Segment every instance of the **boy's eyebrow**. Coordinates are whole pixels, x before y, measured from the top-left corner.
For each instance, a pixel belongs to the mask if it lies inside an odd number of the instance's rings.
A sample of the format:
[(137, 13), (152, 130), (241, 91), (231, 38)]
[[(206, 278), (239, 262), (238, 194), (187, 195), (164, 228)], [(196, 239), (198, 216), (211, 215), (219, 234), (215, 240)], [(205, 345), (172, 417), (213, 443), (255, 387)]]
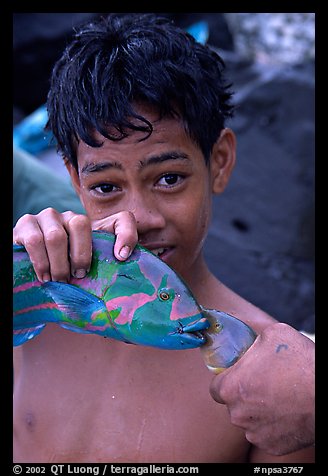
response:
[(106, 162), (96, 163), (91, 162), (82, 167), (81, 172), (81, 174), (86, 175), (96, 172), (100, 172), (107, 169), (111, 168), (115, 168), (120, 170), (124, 170), (121, 164), (117, 162), (113, 162), (107, 161)]
[[(152, 165), (164, 162), (170, 160), (184, 160), (188, 161), (190, 160), (187, 154), (177, 151), (169, 151), (158, 155), (154, 155), (146, 159), (139, 162), (141, 168)], [(100, 172), (111, 168), (115, 168), (120, 170), (124, 170), (123, 166), (118, 162), (107, 161), (98, 163), (91, 162), (83, 166), (81, 170), (81, 174), (86, 175), (93, 173)]]
[(190, 160), (187, 154), (184, 153), (179, 151), (168, 151), (170, 152), (165, 152), (161, 154), (152, 156), (145, 160), (141, 160), (140, 162), (140, 166), (143, 167), (155, 164), (161, 163), (165, 161), (172, 160)]

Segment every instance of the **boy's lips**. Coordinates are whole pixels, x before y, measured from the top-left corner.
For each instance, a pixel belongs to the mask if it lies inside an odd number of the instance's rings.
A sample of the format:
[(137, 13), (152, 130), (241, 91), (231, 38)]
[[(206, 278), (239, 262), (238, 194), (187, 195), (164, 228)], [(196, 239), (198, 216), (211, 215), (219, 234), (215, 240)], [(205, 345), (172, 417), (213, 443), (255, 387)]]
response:
[(140, 243), (142, 246), (150, 251), (158, 257), (164, 261), (165, 261), (168, 256), (170, 255), (174, 248), (174, 247), (170, 245), (156, 244), (146, 244)]
[(168, 251), (169, 251), (170, 248), (166, 247), (161, 247), (163, 248), (158, 248), (151, 250), (150, 251), (158, 257), (160, 257), (160, 258)]

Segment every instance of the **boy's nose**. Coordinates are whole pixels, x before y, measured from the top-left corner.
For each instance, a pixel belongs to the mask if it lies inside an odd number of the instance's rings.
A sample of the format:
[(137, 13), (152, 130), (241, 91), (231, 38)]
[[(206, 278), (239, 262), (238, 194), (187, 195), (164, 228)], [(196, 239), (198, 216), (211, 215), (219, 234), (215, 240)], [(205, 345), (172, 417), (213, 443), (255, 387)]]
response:
[(144, 194), (139, 194), (133, 197), (129, 202), (127, 210), (133, 213), (136, 219), (137, 225), (137, 230), (139, 235), (142, 235), (152, 230), (159, 229), (163, 229), (166, 223), (165, 218), (159, 209), (154, 200), (145, 197)]

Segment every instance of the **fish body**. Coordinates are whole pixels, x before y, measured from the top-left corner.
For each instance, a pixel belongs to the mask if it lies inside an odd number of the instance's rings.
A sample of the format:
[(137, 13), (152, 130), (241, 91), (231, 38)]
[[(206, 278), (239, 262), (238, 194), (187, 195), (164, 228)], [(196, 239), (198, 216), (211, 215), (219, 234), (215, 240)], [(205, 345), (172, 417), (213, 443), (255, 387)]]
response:
[(49, 322), (56, 323), (62, 327), (79, 333), (96, 334), (130, 343), (175, 350), (201, 347), (206, 342), (202, 332), (210, 325), (189, 289), (176, 273), (165, 263), (148, 250), (138, 245), (128, 259), (123, 262), (117, 260), (113, 255), (114, 235), (100, 231), (92, 231), (93, 256), (90, 270), (85, 278), (79, 279), (74, 278), (68, 283), (50, 281), (43, 283), (38, 281), (28, 254), (23, 246), (13, 245), (14, 278), (13, 289), (13, 345), (18, 346), (38, 335)]
[(74, 278), (68, 283), (50, 281), (45, 283), (38, 281), (32, 264), (24, 246), (13, 245), (14, 278), (13, 289), (13, 345), (19, 346), (39, 335), (48, 323), (56, 323), (63, 328), (83, 334), (95, 334), (130, 343), (172, 350), (187, 349), (200, 347), (207, 367), (213, 372), (218, 373), (234, 364), (254, 342), (256, 335), (250, 327), (235, 317), (218, 310), (209, 310), (199, 305), (185, 283), (169, 266), (148, 250), (138, 245), (128, 259), (122, 262), (115, 258), (113, 252), (115, 235), (101, 231), (92, 231), (93, 253), (91, 267), (86, 277), (79, 279)]

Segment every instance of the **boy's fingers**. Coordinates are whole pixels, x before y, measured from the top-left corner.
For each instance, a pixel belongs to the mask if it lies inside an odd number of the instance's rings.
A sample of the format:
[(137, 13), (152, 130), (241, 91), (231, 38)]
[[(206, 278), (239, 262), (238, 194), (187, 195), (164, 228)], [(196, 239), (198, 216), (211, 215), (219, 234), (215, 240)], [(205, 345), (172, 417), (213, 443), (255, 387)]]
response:
[(91, 224), (89, 218), (84, 215), (77, 215), (70, 212), (66, 212), (62, 214), (63, 218), (63, 222), (69, 237), (69, 250), (71, 275), (77, 278), (82, 278), (86, 275), (90, 268), (92, 256), (92, 247)]
[[(26, 248), (39, 281), (46, 281), (51, 280), (68, 282), (71, 274), (78, 278), (83, 278), (90, 269), (92, 253), (91, 221), (84, 215), (78, 215), (69, 211), (60, 213), (50, 207), (35, 215), (24, 215), (17, 223), (13, 232), (13, 243), (22, 244)], [(106, 231), (116, 234), (114, 253), (118, 260), (123, 261), (129, 257), (138, 241), (137, 225), (134, 215), (129, 212), (120, 212), (104, 219), (97, 220), (92, 223), (93, 229)]]
[(94, 230), (102, 230), (116, 234), (116, 238), (114, 248), (114, 255), (118, 260), (123, 261), (129, 257), (138, 242), (138, 236), (136, 219), (132, 213), (127, 211), (123, 211), (101, 220), (96, 220), (91, 223)]
[(65, 228), (62, 222), (62, 218), (60, 213), (53, 209), (48, 209), (38, 213), (38, 224), (43, 234), (43, 238), (48, 258), (50, 269), (50, 276), (53, 281), (60, 281), (67, 282), (70, 277), (70, 267), (68, 257), (68, 236)]
[(138, 242), (137, 226), (135, 218), (133, 214), (129, 212), (125, 212), (123, 213), (115, 219), (113, 223), (114, 233), (116, 237), (114, 248), (114, 255), (118, 260), (123, 261), (127, 259), (131, 254), (133, 250)]
[[(51, 279), (50, 270), (50, 265), (44, 239), (43, 233), (35, 216), (31, 215), (25, 215), (19, 219), (13, 231), (13, 243), (23, 245), (28, 253), (36, 274), (39, 281), (48, 281)], [(25, 230), (21, 236), (20, 229)]]

